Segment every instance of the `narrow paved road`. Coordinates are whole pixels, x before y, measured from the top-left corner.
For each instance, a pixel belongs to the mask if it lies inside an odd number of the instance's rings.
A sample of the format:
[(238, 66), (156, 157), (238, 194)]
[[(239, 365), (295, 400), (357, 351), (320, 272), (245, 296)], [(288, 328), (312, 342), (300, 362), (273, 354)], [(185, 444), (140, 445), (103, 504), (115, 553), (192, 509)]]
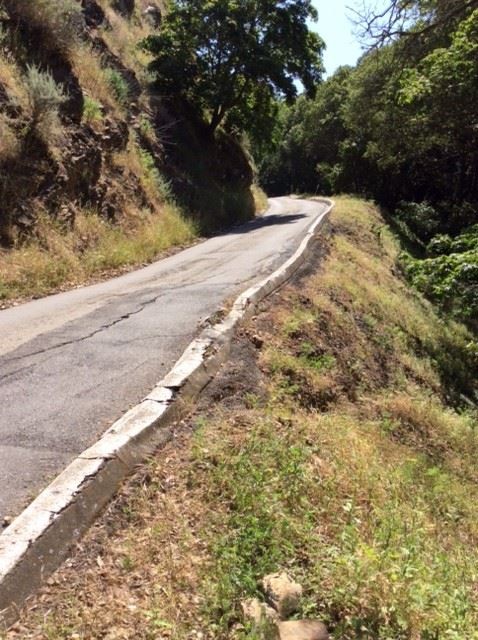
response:
[(270, 273), (296, 250), (310, 224), (326, 207), (320, 203), (281, 198), (273, 200), (265, 217), (237, 228), (142, 269), (106, 282), (53, 296), (0, 312), (0, 520), (6, 515), (14, 515), (77, 455), (96, 440), (122, 413), (141, 400), (171, 367), (197, 332), (200, 321), (218, 309), (225, 300), (237, 295), (253, 282)]

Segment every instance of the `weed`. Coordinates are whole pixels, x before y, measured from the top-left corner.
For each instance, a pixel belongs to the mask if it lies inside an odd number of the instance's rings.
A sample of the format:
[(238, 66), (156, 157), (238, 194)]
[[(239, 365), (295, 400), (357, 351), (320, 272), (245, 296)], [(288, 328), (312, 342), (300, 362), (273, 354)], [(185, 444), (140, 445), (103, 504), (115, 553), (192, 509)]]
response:
[(300, 346), (300, 356), (303, 362), (304, 362), (309, 366), (318, 371), (324, 371), (333, 368), (337, 360), (331, 354), (323, 354), (317, 351), (317, 348), (309, 342), (303, 342)]
[(97, 123), (102, 121), (103, 117), (103, 112), (102, 105), (96, 100), (88, 96), (86, 96), (84, 100), (83, 113), (82, 117), (84, 122), (91, 124)]
[(139, 118), (138, 122), (139, 130), (141, 134), (145, 138), (150, 141), (156, 141), (156, 135), (154, 127), (150, 119), (146, 116), (142, 114)]
[(116, 100), (121, 107), (126, 107), (128, 103), (130, 92), (128, 84), (120, 72), (111, 68), (105, 69), (105, 75), (108, 82), (114, 94)]

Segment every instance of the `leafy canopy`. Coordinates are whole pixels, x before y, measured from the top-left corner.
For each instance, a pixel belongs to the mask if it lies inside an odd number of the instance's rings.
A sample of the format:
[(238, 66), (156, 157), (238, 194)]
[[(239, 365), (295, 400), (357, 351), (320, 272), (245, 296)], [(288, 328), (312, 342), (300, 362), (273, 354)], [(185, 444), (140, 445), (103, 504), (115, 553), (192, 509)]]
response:
[(167, 97), (182, 100), (199, 111), (205, 117), (212, 133), (221, 124), (258, 134), (275, 113), (276, 98), (293, 100), (298, 92), (296, 81), (301, 81), (307, 93), (313, 95), (323, 70), (321, 55), (324, 44), (320, 37), (309, 30), (308, 20), (318, 18), (310, 0), (176, 0), (163, 22), (160, 32), (147, 38), (141, 45), (155, 57), (149, 67), (154, 75), (157, 88)]

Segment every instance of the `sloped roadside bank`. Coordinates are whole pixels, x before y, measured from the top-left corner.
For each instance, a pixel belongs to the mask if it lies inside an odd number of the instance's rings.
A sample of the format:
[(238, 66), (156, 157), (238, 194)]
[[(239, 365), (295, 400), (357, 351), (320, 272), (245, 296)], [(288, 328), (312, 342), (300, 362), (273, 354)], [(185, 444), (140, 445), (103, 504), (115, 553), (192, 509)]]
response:
[(265, 573), (286, 567), (305, 587), (306, 594), (301, 615), (322, 617), (338, 638), (474, 637), (478, 613), (474, 577), (477, 571), (476, 534), (476, 414), (451, 410), (445, 398), (458, 397), (474, 373), (466, 347), (472, 339), (460, 325), (443, 323), (430, 307), (406, 287), (395, 270), (396, 245), (370, 205), (340, 199), (333, 220), (332, 248), (321, 269), (281, 293), (248, 325), (234, 345), (232, 358), (193, 417), (178, 429), (177, 438), (141, 470), (83, 542), (67, 567), (56, 575), (8, 638), (194, 638), (258, 638), (256, 633), (238, 628), (240, 598), (257, 593), (258, 581)]

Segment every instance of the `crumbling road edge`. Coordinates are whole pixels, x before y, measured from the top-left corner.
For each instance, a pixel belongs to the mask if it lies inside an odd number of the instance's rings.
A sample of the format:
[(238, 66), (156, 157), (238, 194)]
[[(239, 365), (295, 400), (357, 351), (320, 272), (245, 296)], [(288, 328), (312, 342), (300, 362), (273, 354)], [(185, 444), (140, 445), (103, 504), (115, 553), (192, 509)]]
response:
[(27, 600), (65, 559), (75, 542), (87, 529), (114, 494), (125, 477), (171, 436), (166, 427), (186, 415), (201, 391), (212, 379), (220, 367), (227, 359), (233, 334), (239, 323), (254, 313), (257, 304), (286, 282), (300, 267), (309, 255), (315, 234), (322, 227), (334, 205), (333, 201), (316, 198), (328, 207), (312, 224), (294, 255), (272, 274), (240, 295), (225, 318), (213, 326), (208, 327), (191, 343), (171, 370), (146, 397), (111, 426), (99, 440), (74, 460), (12, 523), (0, 536), (0, 631), (9, 627), (18, 617), (20, 609)]

